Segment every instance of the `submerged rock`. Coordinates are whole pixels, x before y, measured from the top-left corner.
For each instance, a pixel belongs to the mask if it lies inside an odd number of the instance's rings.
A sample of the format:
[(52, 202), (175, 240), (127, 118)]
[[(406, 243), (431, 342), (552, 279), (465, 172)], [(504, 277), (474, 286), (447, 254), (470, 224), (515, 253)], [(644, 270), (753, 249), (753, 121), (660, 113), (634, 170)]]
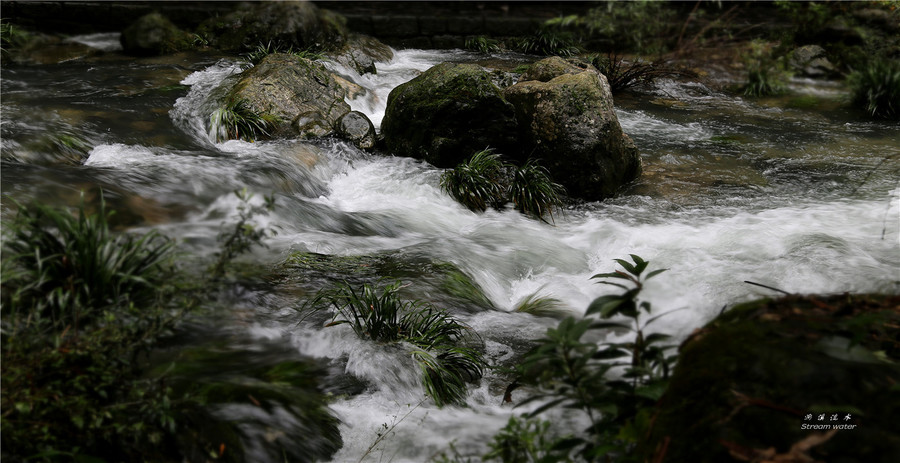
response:
[(259, 45), (272, 44), (297, 49), (326, 49), (339, 48), (345, 41), (348, 34), (345, 18), (329, 11), (320, 9), (311, 3), (304, 1), (279, 1), (271, 2), (247, 3), (226, 16), (211, 18), (199, 26), (198, 33), (206, 39), (211, 46), (228, 51), (241, 51), (250, 50)]
[(174, 52), (187, 49), (190, 45), (191, 36), (177, 27), (167, 18), (159, 13), (151, 13), (140, 18), (122, 31), (120, 40), (123, 48), (126, 53), (137, 55), (156, 55)]
[(492, 83), (490, 74), (478, 65), (469, 64), (442, 63), (431, 68), (412, 80), (397, 87), (390, 93), (381, 129), (388, 149), (398, 155), (423, 159), (437, 167), (452, 167), (463, 161), (472, 154), (489, 146), (503, 153), (514, 151), (516, 144), (516, 129), (514, 109), (503, 97), (500, 90)]
[[(341, 117), (350, 111), (350, 107), (344, 100), (347, 92), (337, 82), (333, 74), (320, 64), (310, 60), (287, 54), (276, 53), (266, 57), (257, 65), (241, 74), (240, 79), (230, 92), (229, 97), (246, 103), (255, 113), (276, 116), (279, 121), (276, 127), (276, 133), (289, 133), (296, 129), (302, 134), (312, 131), (309, 127), (320, 126), (330, 132)], [(314, 135), (320, 136), (325, 134), (314, 130)], [(302, 116), (303, 123), (297, 123), (298, 116)]]
[(364, 150), (369, 150), (374, 148), (376, 144), (376, 135), (374, 125), (365, 114), (357, 111), (351, 111), (341, 117), (338, 121), (335, 128), (338, 135), (342, 138), (353, 143), (357, 147)]
[(792, 296), (779, 300), (763, 300), (736, 306), (693, 334), (680, 346), (680, 357), (668, 389), (657, 405), (647, 440), (639, 445), (640, 460), (653, 460), (663, 447), (666, 461), (776, 461), (824, 461), (857, 462), (892, 461), (890, 455), (900, 455), (900, 436), (896, 432), (896, 418), (900, 412), (897, 388), (900, 381), (900, 296), (843, 295), (830, 297)]
[(391, 48), (376, 39), (372, 37), (359, 35), (352, 35), (343, 48), (336, 53), (334, 57), (335, 61), (353, 69), (361, 75), (369, 73), (373, 74), (377, 74), (375, 63), (390, 61), (393, 57), (393, 52)]
[(582, 70), (557, 58), (550, 58), (535, 64), (526, 76), (544, 80), (524, 80), (504, 90), (504, 96), (515, 108), (522, 155), (536, 158), (547, 168), (553, 178), (564, 186), (571, 195), (591, 200), (598, 200), (613, 196), (622, 185), (638, 177), (641, 171), (641, 161), (634, 143), (622, 130), (614, 110), (612, 94), (604, 76), (592, 69)]

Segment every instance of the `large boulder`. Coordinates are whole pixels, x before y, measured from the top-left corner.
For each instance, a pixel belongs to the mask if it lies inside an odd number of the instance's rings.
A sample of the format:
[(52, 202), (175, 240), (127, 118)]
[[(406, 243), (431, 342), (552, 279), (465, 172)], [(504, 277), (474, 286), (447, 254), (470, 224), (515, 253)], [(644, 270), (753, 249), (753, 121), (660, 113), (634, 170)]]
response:
[(228, 15), (211, 18), (200, 25), (197, 32), (214, 47), (229, 51), (251, 50), (260, 45), (269, 44), (297, 49), (337, 49), (343, 45), (348, 35), (345, 18), (329, 11), (320, 9), (311, 3), (304, 1), (279, 1), (273, 2), (246, 3)]
[(387, 148), (395, 154), (422, 159), (438, 167), (454, 167), (472, 154), (489, 146), (495, 148), (501, 153), (516, 151), (516, 126), (513, 106), (504, 99), (499, 88), (492, 83), (490, 75), (480, 66), (468, 64), (442, 63), (431, 68), (412, 80), (395, 88), (389, 95), (381, 129)]
[(357, 111), (351, 111), (341, 117), (336, 123), (335, 130), (340, 137), (351, 142), (360, 149), (369, 150), (374, 148), (377, 140), (373, 123), (368, 118), (365, 114)]
[(660, 398), (638, 449), (638, 461), (673, 461), (712, 462), (735, 461), (810, 462), (893, 462), (900, 453), (900, 441), (896, 421), (900, 408), (897, 387), (900, 375), (900, 296), (846, 294), (835, 296), (792, 296), (777, 300), (764, 300), (738, 305), (694, 333), (681, 345), (678, 362), (665, 394)]
[[(622, 185), (638, 177), (641, 171), (641, 161), (634, 143), (622, 130), (614, 110), (612, 94), (605, 77), (592, 69), (577, 71), (571, 66), (540, 62), (531, 68), (541, 70), (531, 73), (547, 81), (533, 80), (522, 81), (504, 90), (504, 96), (515, 108), (520, 140), (524, 147), (518, 153), (538, 159), (556, 181), (566, 187), (570, 195), (592, 200), (598, 200), (613, 196)], [(558, 72), (546, 72), (554, 68)]]
[(276, 53), (267, 56), (252, 68), (242, 73), (238, 81), (231, 90), (227, 97), (233, 101), (243, 101), (252, 111), (277, 117), (280, 121), (276, 127), (276, 133), (287, 133), (302, 129), (297, 123), (298, 116), (302, 116), (306, 124), (322, 126), (327, 132), (315, 135), (327, 135), (335, 127), (338, 120), (351, 110), (345, 101), (346, 91), (336, 80), (334, 75), (319, 63), (292, 55)]
[(802, 75), (809, 77), (827, 77), (836, 74), (836, 69), (827, 58), (825, 49), (818, 45), (804, 45), (792, 51), (789, 57), (789, 64), (794, 71)]
[(135, 55), (156, 55), (174, 52), (190, 48), (191, 36), (177, 27), (167, 18), (159, 13), (154, 12), (143, 16), (122, 31), (120, 41), (125, 52)]
[(369, 73), (373, 74), (377, 74), (375, 63), (390, 61), (393, 57), (393, 50), (388, 46), (376, 39), (372, 37), (360, 35), (352, 35), (344, 46), (334, 56), (334, 60), (354, 70), (360, 75)]

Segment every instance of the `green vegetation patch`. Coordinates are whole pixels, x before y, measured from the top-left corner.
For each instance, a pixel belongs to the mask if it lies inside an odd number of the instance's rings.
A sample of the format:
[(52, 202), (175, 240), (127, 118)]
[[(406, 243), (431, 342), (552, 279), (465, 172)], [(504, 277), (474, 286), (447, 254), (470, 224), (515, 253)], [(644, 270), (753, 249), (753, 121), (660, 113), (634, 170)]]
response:
[(862, 69), (852, 72), (848, 78), (848, 83), (852, 91), (853, 102), (859, 107), (864, 109), (870, 116), (879, 118), (892, 119), (900, 119), (900, 60), (877, 59), (869, 62)]

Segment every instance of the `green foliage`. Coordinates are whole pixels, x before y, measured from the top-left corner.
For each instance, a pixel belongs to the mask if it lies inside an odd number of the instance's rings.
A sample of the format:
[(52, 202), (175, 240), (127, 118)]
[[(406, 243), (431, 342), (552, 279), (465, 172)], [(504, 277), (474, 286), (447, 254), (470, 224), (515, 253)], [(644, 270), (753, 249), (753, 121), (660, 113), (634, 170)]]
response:
[(570, 31), (551, 25), (541, 25), (533, 34), (521, 38), (517, 41), (516, 46), (518, 50), (524, 53), (534, 54), (548, 56), (558, 56), (565, 57), (574, 55), (581, 52), (573, 35)]
[(483, 36), (474, 37), (468, 38), (465, 43), (465, 47), (466, 49), (482, 53), (496, 53), (501, 51), (500, 41)]
[(791, 39), (795, 42), (806, 42), (814, 39), (834, 16), (836, 11), (828, 3), (806, 2), (801, 2), (781, 0), (777, 0), (773, 3), (789, 18), (793, 26)]
[(301, 58), (312, 60), (323, 60), (325, 57), (324, 53), (320, 50), (309, 48), (299, 50), (295, 50), (292, 45), (286, 45), (280, 42), (276, 43), (270, 41), (264, 44), (260, 42), (254, 50), (243, 55), (248, 60), (250, 66), (258, 64), (262, 59), (271, 54), (278, 53), (289, 54)]
[(466, 162), (443, 174), (441, 178), (441, 187), (456, 200), (471, 210), (482, 213), (487, 207), (500, 208), (506, 201), (503, 184), (505, 172), (509, 165), (500, 160), (500, 156), (493, 153), (491, 149), (486, 149), (476, 153)]
[(744, 95), (757, 97), (781, 94), (785, 91), (790, 74), (787, 70), (787, 66), (783, 58), (777, 59), (772, 57), (773, 52), (770, 46), (760, 40), (755, 40), (750, 43), (749, 50), (742, 57), (748, 74), (748, 83), (744, 89)]
[(249, 223), (254, 216), (269, 212), (274, 209), (275, 199), (273, 195), (263, 196), (263, 205), (252, 205), (250, 202), (253, 195), (244, 189), (233, 192), (242, 203), (238, 206), (239, 219), (231, 229), (222, 230), (218, 238), (221, 244), (221, 251), (217, 252), (218, 259), (212, 268), (212, 278), (220, 278), (225, 275), (226, 267), (235, 257), (246, 252), (255, 245), (264, 245), (261, 240), (275, 232), (265, 228), (260, 229)]
[(687, 76), (692, 74), (688, 72), (671, 68), (663, 64), (648, 62), (638, 59), (626, 63), (624, 59), (612, 52), (606, 55), (594, 54), (589, 58), (589, 62), (603, 74), (607, 79), (613, 94), (634, 87), (651, 85), (656, 79)]
[(213, 111), (210, 117), (210, 131), (215, 137), (216, 143), (231, 139), (243, 139), (252, 142), (259, 138), (269, 137), (276, 124), (281, 120), (272, 114), (261, 114), (253, 110), (245, 100), (229, 97), (225, 102), (223, 106)]
[(107, 223), (107, 213), (102, 202), (98, 213), (90, 215), (82, 203), (77, 215), (42, 205), (19, 205), (15, 220), (4, 226), (2, 286), (2, 345), (3, 359), (2, 432), (4, 456), (37, 459), (102, 457), (114, 461), (166, 459), (170, 452), (175, 429), (171, 389), (155, 378), (143, 378), (136, 358), (171, 328), (178, 316), (167, 306), (172, 294), (167, 284), (171, 274), (166, 265), (173, 245), (155, 232), (140, 236), (110, 233)]
[(551, 423), (545, 420), (524, 419), (513, 416), (502, 430), (494, 436), (493, 441), (489, 444), (490, 450), (484, 457), (484, 461), (491, 461), (498, 460), (504, 463), (553, 463), (571, 461), (568, 454), (568, 441), (553, 437), (550, 429)]
[(562, 204), (562, 186), (553, 182), (545, 168), (539, 165), (533, 160), (528, 160), (526, 164), (516, 169), (513, 174), (513, 178), (507, 189), (507, 195), (518, 211), (541, 219), (548, 214), (553, 221), (553, 209), (558, 209)]
[(30, 34), (24, 30), (14, 25), (5, 19), (0, 19), (0, 50), (6, 52), (14, 48), (20, 47), (26, 43), (30, 38)]
[[(643, 275), (649, 263), (632, 254), (631, 261), (615, 259), (624, 270), (594, 275), (602, 283), (615, 286), (624, 290), (622, 294), (601, 296), (593, 301), (586, 310), (586, 315), (600, 315), (601, 321), (590, 318), (579, 320), (569, 317), (561, 321), (557, 327), (549, 329), (535, 348), (526, 355), (519, 367), (521, 381), (538, 385), (540, 391), (521, 403), (542, 402), (541, 406), (525, 416), (532, 418), (552, 408), (561, 407), (584, 411), (592, 424), (582, 435), (566, 440), (566, 448), (574, 448), (582, 460), (596, 461), (606, 457), (628, 458), (637, 439), (649, 426), (649, 411), (665, 389), (674, 356), (667, 356), (665, 352), (673, 347), (660, 345), (669, 337), (663, 334), (645, 334), (646, 327), (660, 317), (656, 316), (641, 324), (641, 313), (651, 314), (651, 303), (638, 300), (645, 281), (665, 270), (655, 270)], [(634, 339), (627, 342), (598, 344), (582, 339), (590, 330), (610, 328), (634, 332)], [(614, 317), (627, 317), (631, 322), (604, 321)]]
[(672, 20), (676, 14), (664, 2), (645, 0), (627, 2), (611, 1), (592, 9), (584, 16), (570, 22), (574, 25), (586, 28), (589, 37), (612, 43), (613, 49), (620, 51), (630, 50), (647, 55), (665, 52), (672, 41)]
[(539, 297), (537, 292), (527, 296), (517, 303), (514, 311), (522, 313), (527, 313), (535, 316), (546, 317), (556, 317), (564, 312), (564, 308), (559, 300), (551, 297)]
[(864, 109), (870, 116), (879, 118), (894, 119), (900, 117), (900, 64), (897, 60), (877, 59), (869, 62), (863, 69), (852, 72), (848, 78), (848, 83), (852, 89), (853, 103)]
[(411, 354), (421, 367), (425, 389), (438, 406), (463, 403), (466, 393), (466, 383), (481, 378), (485, 364), (482, 353), (466, 344), (474, 332), (451, 317), (443, 311), (416, 301), (401, 301), (398, 295), (400, 284), (395, 283), (379, 288), (366, 284), (357, 289), (345, 283), (330, 290), (320, 292), (311, 303), (314, 308), (331, 307), (334, 311), (334, 319), (328, 326), (348, 324), (360, 338), (382, 343), (407, 343), (415, 347)]
[(552, 217), (553, 210), (561, 207), (562, 203), (563, 188), (551, 180), (545, 168), (530, 160), (524, 166), (516, 167), (503, 161), (488, 148), (475, 154), (466, 162), (443, 174), (441, 178), (441, 187), (459, 202), (471, 210), (482, 213), (488, 207), (498, 209), (510, 201), (518, 211), (543, 220), (545, 215)]
[(86, 212), (82, 203), (77, 216), (65, 211), (38, 204), (26, 206), (19, 204), (17, 217), (5, 230), (3, 267), (4, 287), (3, 307), (5, 333), (16, 333), (22, 330), (62, 330), (70, 326), (76, 333), (79, 328), (100, 318), (110, 307), (127, 307), (132, 304), (151, 303), (167, 275), (164, 266), (173, 244), (153, 231), (141, 237), (125, 234), (114, 235), (109, 230), (105, 205), (102, 201), (99, 213), (91, 215)]

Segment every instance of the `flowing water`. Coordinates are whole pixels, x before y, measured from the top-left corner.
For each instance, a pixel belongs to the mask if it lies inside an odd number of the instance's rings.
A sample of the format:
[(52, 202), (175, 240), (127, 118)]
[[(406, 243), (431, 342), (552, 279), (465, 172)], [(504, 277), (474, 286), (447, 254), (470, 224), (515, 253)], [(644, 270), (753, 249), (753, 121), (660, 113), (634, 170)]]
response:
[[(471, 213), (439, 189), (440, 170), (412, 159), (364, 153), (341, 141), (215, 142), (208, 129), (209, 116), (222, 93), (220, 85), (241, 69), (235, 59), (195, 54), (136, 60), (110, 54), (88, 60), (2, 70), (2, 192), (12, 199), (75, 205), (81, 192), (94, 200), (101, 188), (109, 206), (120, 211), (119, 224), (139, 232), (154, 228), (178, 240), (186, 253), (211, 260), (222, 225), (234, 221), (241, 203), (232, 192), (245, 187), (257, 197), (274, 193), (277, 206), (271, 214), (253, 220), (278, 232), (246, 259), (272, 266), (296, 251), (342, 256), (383, 254), (410, 268), (427, 268), (427, 263), (450, 262), (479, 284), (494, 307), (455, 304), (428, 282), (427, 272), (409, 275), (409, 295), (442, 304), (483, 338), (488, 357), (494, 365), (508, 363), (557, 320), (512, 312), (517, 303), (532, 293), (559, 299), (567, 312), (580, 315), (592, 299), (614, 289), (591, 283), (592, 274), (614, 270), (612, 259), (635, 254), (668, 271), (648, 284), (644, 295), (664, 317), (654, 329), (682, 338), (730, 305), (775, 293), (744, 282), (753, 281), (793, 293), (900, 292), (900, 184), (900, 130), (895, 123), (868, 121), (843, 106), (840, 86), (796, 81), (795, 92), (818, 99), (821, 105), (806, 109), (788, 99), (747, 100), (694, 83), (662, 81), (650, 92), (616, 99), (619, 122), (641, 150), (645, 175), (613, 200), (570, 206), (550, 226), (508, 210)], [(218, 318), (216, 327), (267, 345), (273, 340), (292, 345), (297, 355), (316, 358), (331, 371), (324, 387), (338, 392), (330, 407), (340, 419), (344, 445), (333, 461), (424, 461), (453, 442), (464, 453), (478, 453), (515, 410), (501, 401), (506, 380), (493, 372), (471, 389), (467, 407), (437, 408), (423, 397), (416, 366), (401, 352), (358, 339), (345, 327), (322, 328), (320, 321), (300, 321), (297, 310), (320, 284), (293, 277), (235, 290), (230, 315)], [(380, 126), (389, 90), (441, 61), (476, 61), (479, 57), (456, 51), (404, 50), (372, 76), (329, 65), (367, 89), (367, 94), (348, 103)], [(84, 141), (86, 158), (60, 139), (59, 134)], [(349, 374), (363, 384), (350, 394), (338, 385)], [(80, 39), (115, 49), (104, 35)], [(4, 200), (4, 219), (12, 212)]]

